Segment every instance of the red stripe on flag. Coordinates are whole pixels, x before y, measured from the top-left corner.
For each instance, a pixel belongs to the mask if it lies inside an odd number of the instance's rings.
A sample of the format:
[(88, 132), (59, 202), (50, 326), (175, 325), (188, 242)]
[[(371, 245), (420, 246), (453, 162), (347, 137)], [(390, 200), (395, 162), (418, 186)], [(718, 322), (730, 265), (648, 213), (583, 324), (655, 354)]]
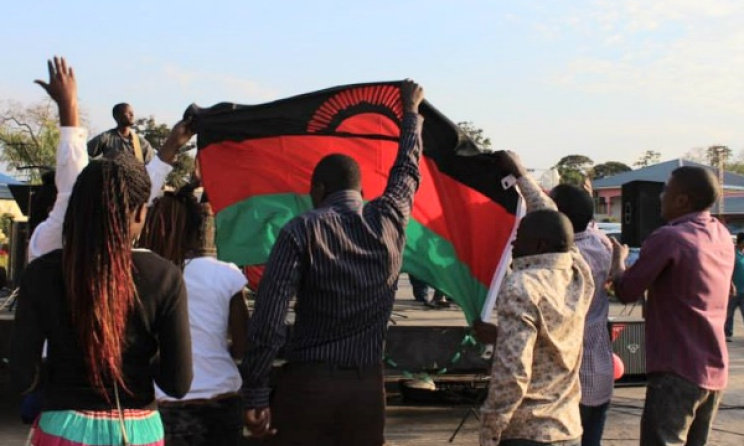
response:
[[(397, 154), (398, 145), (395, 141), (304, 135), (300, 136), (286, 136), (239, 141), (225, 141), (209, 146), (199, 151), (199, 161), (202, 168), (203, 181), (215, 213), (231, 205), (257, 195), (284, 193), (309, 194), (311, 174), (316, 164), (329, 153), (341, 153), (351, 156), (359, 163), (362, 170), (363, 192), (365, 199), (373, 199), (383, 193), (389, 171)], [(423, 157), (420, 167), (422, 181), (414, 201), (413, 218), (453, 244), (461, 260), (469, 266), (473, 274), (481, 283), (488, 286), (511, 233), (515, 216), (482, 194), (460, 183), (453, 178), (440, 172), (433, 160)]]

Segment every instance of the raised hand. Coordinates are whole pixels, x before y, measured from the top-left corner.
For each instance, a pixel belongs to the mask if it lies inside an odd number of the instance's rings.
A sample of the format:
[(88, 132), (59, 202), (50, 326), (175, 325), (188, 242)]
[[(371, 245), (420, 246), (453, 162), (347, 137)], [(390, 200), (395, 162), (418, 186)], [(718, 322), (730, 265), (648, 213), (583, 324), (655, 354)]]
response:
[(73, 68), (69, 66), (64, 58), (55, 56), (53, 60), (48, 60), (49, 81), (35, 80), (34, 82), (42, 87), (58, 106), (60, 119), (60, 125), (64, 127), (75, 127), (79, 125), (79, 121), (77, 103), (77, 86)]
[(404, 112), (418, 114), (418, 108), (424, 98), (424, 90), (420, 85), (409, 79), (405, 79), (400, 87), (401, 93), (401, 99), (403, 104)]
[(495, 153), (499, 158), (499, 163), (503, 166), (505, 171), (517, 178), (524, 176), (527, 172), (521, 161), (520, 157), (516, 153), (512, 151), (500, 151)]
[(159, 156), (162, 161), (170, 164), (174, 161), (179, 149), (185, 145), (193, 136), (194, 132), (191, 126), (191, 119), (185, 119), (178, 122), (172, 129), (165, 142), (159, 152)]
[(628, 245), (622, 244), (615, 238), (610, 238), (613, 246), (613, 254), (612, 269), (615, 273), (624, 271), (626, 262), (630, 251)]

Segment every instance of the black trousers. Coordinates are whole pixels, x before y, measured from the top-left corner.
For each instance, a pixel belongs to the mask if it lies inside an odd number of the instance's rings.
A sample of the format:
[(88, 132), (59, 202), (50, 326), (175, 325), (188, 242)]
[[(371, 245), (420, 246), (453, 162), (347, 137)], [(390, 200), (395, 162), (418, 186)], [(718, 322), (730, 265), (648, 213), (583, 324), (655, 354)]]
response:
[(242, 440), (243, 422), (243, 413), (242, 400), (238, 395), (221, 398), (205, 400), (180, 401), (169, 403), (159, 403), (159, 411), (163, 422), (165, 433), (165, 445), (170, 446), (202, 445), (217, 446), (239, 446)]
[(380, 446), (384, 444), (385, 400), (382, 364), (364, 368), (344, 369), (325, 364), (287, 364), (281, 369), (271, 407), (273, 424), (278, 433), (266, 442), (273, 446), (315, 445), (321, 446)]

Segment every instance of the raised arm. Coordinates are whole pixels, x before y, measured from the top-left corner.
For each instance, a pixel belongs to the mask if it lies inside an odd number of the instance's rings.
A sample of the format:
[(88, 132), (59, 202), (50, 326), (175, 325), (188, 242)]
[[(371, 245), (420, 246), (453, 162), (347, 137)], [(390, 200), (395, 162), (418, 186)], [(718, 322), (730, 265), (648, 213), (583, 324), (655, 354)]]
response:
[(526, 212), (530, 212), (547, 209), (552, 210), (558, 210), (552, 199), (546, 194), (535, 180), (528, 174), (519, 157), (516, 153), (510, 151), (500, 152), (505, 170), (511, 174), (517, 181), (518, 186), (526, 205)]
[(157, 156), (152, 158), (152, 160), (146, 165), (146, 169), (151, 180), (151, 192), (148, 204), (151, 204), (155, 199), (161, 195), (168, 176), (173, 169), (172, 165), (175, 161), (178, 150), (186, 144), (194, 134), (193, 130), (190, 127), (190, 120), (180, 120), (172, 129), (163, 146), (159, 151)]
[(86, 144), (87, 134), (86, 129), (79, 127), (79, 118), (77, 100), (77, 85), (72, 67), (68, 66), (64, 58), (55, 57), (53, 61), (48, 61), (49, 77), (49, 83), (38, 80), (34, 82), (43, 87), (58, 107), (60, 122), (60, 141), (57, 149), (55, 181), (58, 192), (55, 203), (47, 219), (37, 226), (29, 242), (29, 261), (54, 250), (62, 247), (62, 229), (65, 215), (72, 190), (77, 177), (88, 163), (88, 157)]
[(418, 113), (419, 106), (424, 98), (424, 92), (422, 87), (410, 80), (405, 80), (400, 87), (404, 113), (397, 157), (390, 171), (387, 184), (383, 195), (373, 202), (382, 209), (395, 216), (397, 220), (402, 221), (404, 228), (410, 215), (414, 196), (420, 182), (419, 161), (423, 148), (421, 135), (423, 119)]

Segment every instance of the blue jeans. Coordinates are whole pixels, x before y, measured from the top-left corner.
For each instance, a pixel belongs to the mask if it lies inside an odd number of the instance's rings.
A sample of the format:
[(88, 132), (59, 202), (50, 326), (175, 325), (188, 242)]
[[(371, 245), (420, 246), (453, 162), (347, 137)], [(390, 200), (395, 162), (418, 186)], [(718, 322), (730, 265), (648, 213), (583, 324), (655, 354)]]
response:
[(581, 442), (581, 446), (600, 446), (608, 409), (610, 403), (608, 402), (599, 406), (590, 406), (580, 405), (580, 412), (583, 431)]
[(739, 309), (742, 316), (744, 319), (744, 294), (737, 294), (737, 295), (729, 297), (728, 308), (726, 320), (725, 325), (725, 337), (733, 337), (734, 316), (737, 308)]

